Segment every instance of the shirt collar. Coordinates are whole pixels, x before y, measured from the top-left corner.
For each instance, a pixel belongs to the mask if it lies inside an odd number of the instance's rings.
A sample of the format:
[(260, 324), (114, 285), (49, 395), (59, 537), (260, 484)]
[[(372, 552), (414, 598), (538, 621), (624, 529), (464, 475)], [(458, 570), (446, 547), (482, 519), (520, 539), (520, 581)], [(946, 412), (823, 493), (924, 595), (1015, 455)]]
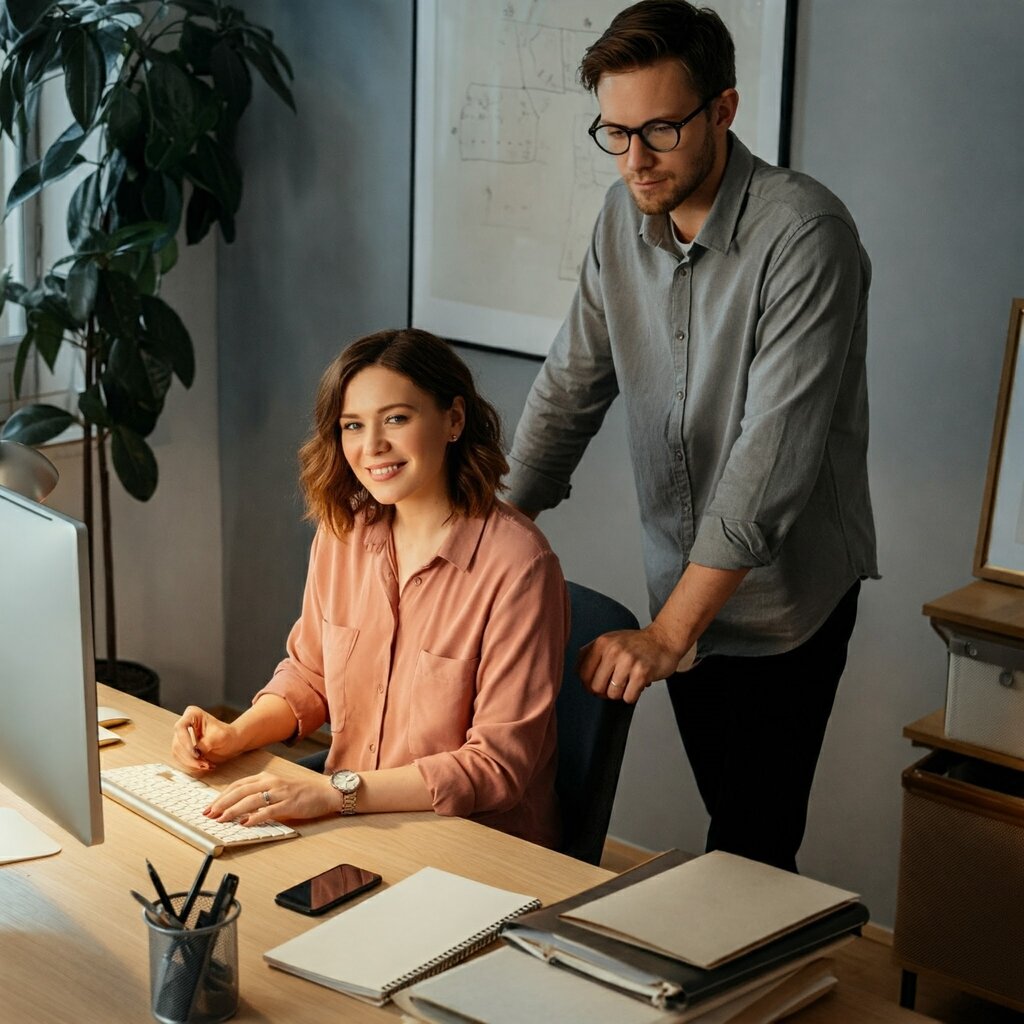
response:
[[(754, 167), (754, 158), (745, 145), (730, 131), (728, 135), (729, 156), (723, 178), (711, 209), (694, 241), (697, 245), (723, 253), (728, 251), (737, 227)], [(656, 216), (646, 215), (642, 217), (639, 234), (647, 244), (675, 253), (670, 217), (665, 214)]]
[[(437, 557), (445, 559), (463, 572), (468, 570), (478, 546), (487, 518), (471, 518), (457, 515), (453, 520), (450, 528), (437, 553)], [(364, 534), (364, 544), (367, 549), (372, 549), (379, 553), (385, 551), (390, 535), (391, 527), (390, 520), (385, 519), (377, 522), (367, 527)]]

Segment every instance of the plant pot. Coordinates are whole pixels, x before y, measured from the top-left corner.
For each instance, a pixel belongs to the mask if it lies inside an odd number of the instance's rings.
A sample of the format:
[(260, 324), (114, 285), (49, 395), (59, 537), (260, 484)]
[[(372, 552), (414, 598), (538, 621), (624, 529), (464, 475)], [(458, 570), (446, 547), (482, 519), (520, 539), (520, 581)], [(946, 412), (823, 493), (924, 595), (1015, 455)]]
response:
[(117, 682), (113, 682), (111, 667), (106, 659), (96, 659), (96, 680), (113, 686), (120, 691), (159, 706), (159, 676), (151, 669), (139, 663), (119, 659), (117, 663)]

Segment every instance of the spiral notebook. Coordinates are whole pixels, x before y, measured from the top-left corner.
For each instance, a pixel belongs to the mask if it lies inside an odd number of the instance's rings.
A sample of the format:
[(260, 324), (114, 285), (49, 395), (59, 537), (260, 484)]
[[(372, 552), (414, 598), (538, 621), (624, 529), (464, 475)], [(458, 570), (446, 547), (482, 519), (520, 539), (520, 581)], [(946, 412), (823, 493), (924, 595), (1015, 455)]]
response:
[(423, 869), (289, 941), (264, 953), (264, 959), (272, 966), (377, 1005), (384, 1005), (395, 991), (452, 966), (493, 941), (504, 922), (541, 906), (539, 899), (501, 889), (430, 867)]

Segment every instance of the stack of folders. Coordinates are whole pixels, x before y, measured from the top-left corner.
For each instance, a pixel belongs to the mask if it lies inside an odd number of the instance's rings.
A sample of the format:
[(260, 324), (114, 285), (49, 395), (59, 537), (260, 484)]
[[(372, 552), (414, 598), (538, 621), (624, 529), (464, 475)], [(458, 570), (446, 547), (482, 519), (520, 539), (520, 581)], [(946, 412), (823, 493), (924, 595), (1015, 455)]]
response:
[(830, 955), (868, 920), (868, 912), (853, 893), (719, 851), (692, 859), (672, 850), (587, 892), (505, 923), (501, 934), (509, 945), (405, 990), (395, 1000), (409, 1015), (426, 1022), (465, 1020), (489, 1024), (510, 1024), (532, 1020), (587, 1021), (596, 1024), (659, 1024), (673, 1020), (709, 1024), (771, 1024), (825, 994), (837, 983)]

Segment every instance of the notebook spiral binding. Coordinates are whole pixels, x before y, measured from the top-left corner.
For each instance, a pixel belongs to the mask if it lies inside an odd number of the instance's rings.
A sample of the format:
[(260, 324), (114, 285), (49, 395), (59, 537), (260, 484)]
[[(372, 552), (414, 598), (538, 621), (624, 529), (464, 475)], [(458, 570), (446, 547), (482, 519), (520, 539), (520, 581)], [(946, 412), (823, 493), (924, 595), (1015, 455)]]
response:
[(383, 996), (388, 1000), (397, 991), (410, 985), (433, 976), (466, 959), (487, 946), (496, 938), (503, 924), (526, 913), (540, 909), (542, 905), (539, 899), (534, 900), (490, 926), (469, 937), (462, 942), (424, 964), (420, 967), (397, 978), (382, 989)]

